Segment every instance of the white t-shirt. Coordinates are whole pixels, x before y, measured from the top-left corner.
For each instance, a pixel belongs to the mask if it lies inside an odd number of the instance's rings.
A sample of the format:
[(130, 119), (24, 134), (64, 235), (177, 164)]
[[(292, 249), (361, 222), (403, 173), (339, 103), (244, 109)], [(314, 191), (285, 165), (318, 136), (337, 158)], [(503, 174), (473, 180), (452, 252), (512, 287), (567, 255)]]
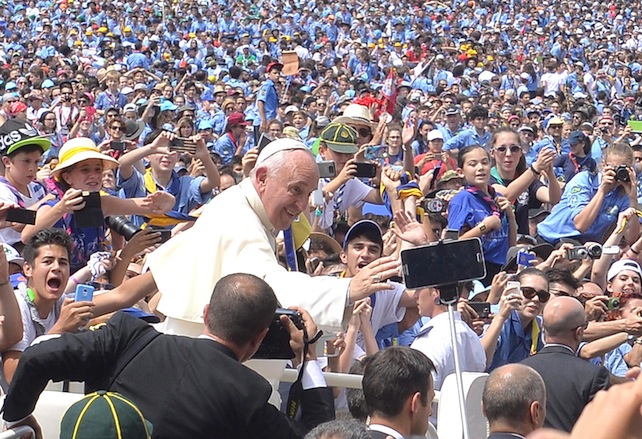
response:
[[(27, 208), (33, 205), (45, 197), (46, 193), (45, 188), (39, 183), (32, 182), (28, 186), (29, 196), (21, 194), (22, 203)], [(21, 241), (21, 234), (12, 228), (8, 227), (6, 228), (0, 229), (0, 242), (9, 244), (11, 245), (17, 242)], [(0, 183), (0, 201), (12, 203), (19, 205), (17, 197), (11, 189), (6, 184)]]
[(359, 208), (363, 206), (365, 199), (368, 195), (374, 189), (356, 178), (352, 178), (346, 182), (342, 192), (339, 188), (333, 195), (332, 199), (325, 202), (322, 216), (320, 219), (319, 226), (324, 229), (331, 227), (334, 220), (334, 213), (335, 205), (340, 196), (340, 201), (338, 204), (338, 209), (341, 214), (347, 211), (349, 207), (355, 207)]
[[(32, 320), (30, 309), (22, 293), (16, 290), (15, 293), (20, 310), (23, 324), (23, 339), (7, 350), (10, 351), (16, 351), (23, 352), (37, 337), (35, 326)], [(57, 319), (53, 310), (49, 314), (46, 319), (42, 320), (43, 325), (46, 333), (54, 326), (57, 320)]]

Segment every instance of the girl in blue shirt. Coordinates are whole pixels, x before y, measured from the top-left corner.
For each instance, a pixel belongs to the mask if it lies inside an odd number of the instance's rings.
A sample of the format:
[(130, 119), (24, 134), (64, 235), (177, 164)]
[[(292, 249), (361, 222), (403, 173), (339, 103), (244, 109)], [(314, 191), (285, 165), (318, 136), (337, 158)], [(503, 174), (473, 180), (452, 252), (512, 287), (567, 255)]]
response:
[(482, 146), (474, 145), (462, 149), (459, 153), (458, 160), (458, 166), (465, 180), (465, 188), (454, 196), (448, 206), (448, 228), (459, 230), (461, 239), (477, 237), (481, 239), (486, 266), (487, 276), (482, 281), (485, 285), (489, 285), (494, 275), (498, 273), (505, 262), (509, 247), (516, 245), (517, 225), (510, 201), (496, 193), (489, 183), (491, 175), (491, 160), (488, 152)]

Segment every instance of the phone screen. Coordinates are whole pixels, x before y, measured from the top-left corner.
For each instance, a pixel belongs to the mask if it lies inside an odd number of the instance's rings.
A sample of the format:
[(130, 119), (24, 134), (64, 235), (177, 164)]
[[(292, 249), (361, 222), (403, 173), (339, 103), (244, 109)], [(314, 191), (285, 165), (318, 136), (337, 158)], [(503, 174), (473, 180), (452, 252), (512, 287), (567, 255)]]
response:
[(83, 192), (83, 197), (85, 204), (84, 208), (75, 212), (73, 216), (75, 223), (77, 227), (98, 227), (104, 224), (104, 219), (99, 192)]
[(357, 167), (356, 172), (354, 176), (358, 178), (374, 178), (376, 175), (377, 166), (373, 163), (359, 162), (354, 162)]
[(440, 242), (401, 251), (402, 268), (406, 287), (411, 288), (433, 287), (484, 278), (486, 274), (483, 252), (481, 246), (481, 241), (477, 238)]

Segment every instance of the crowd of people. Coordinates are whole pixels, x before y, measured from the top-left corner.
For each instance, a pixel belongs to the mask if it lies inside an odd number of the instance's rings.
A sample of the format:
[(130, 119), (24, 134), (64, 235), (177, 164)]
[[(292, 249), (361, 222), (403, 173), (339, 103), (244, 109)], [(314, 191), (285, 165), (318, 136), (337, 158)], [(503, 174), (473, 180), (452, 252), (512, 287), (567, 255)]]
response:
[[(503, 388), (497, 376), (531, 377), (522, 400), (483, 403), (493, 433), (527, 434), (543, 426), (574, 434), (573, 428), (589, 430), (581, 411), (605, 388), (629, 389), (642, 361), (642, 210), (642, 41), (636, 3), (544, 2), (320, 2), (152, 2), (148, 0), (30, 2), (0, 2), (0, 152), (3, 170), (0, 185), (0, 289), (2, 388), (8, 392), (5, 420), (16, 423), (27, 417), (48, 378), (85, 380), (94, 399), (128, 397), (152, 425), (153, 434), (139, 421), (138, 428), (154, 437), (200, 437), (211, 431), (242, 437), (311, 437), (333, 437), (332, 428), (358, 435), (369, 418), (371, 437), (425, 435), (433, 394), (456, 369), (449, 314), (439, 287), (406, 288), (399, 255), (406, 250), (443, 240), (480, 239), (484, 277), (459, 283), (454, 325), (461, 368), (467, 372), (489, 372), (488, 389)], [(306, 331), (283, 318), (301, 374), (283, 411), (303, 413), (296, 426), (268, 404), (269, 390), (264, 381), (239, 363), (254, 357), (278, 306), (299, 311)], [(392, 410), (377, 403), (386, 397), (387, 370), (369, 375), (371, 362), (412, 364), (417, 382), (403, 385)], [(321, 371), (365, 373), (363, 392), (328, 392)], [(319, 425), (334, 418), (334, 408), (347, 409), (362, 423)], [(158, 386), (166, 376), (193, 376), (183, 388)], [(170, 406), (184, 407), (201, 394), (202, 411), (167, 413)], [(204, 384), (227, 390), (212, 397), (199, 393)], [(94, 289), (90, 300), (75, 300), (76, 290)], [(225, 375), (199, 369), (206, 362), (218, 365)], [(322, 331), (325, 356), (312, 351)], [(149, 323), (170, 335), (157, 338)], [(253, 401), (248, 389), (262, 393)], [(505, 414), (511, 404), (522, 410)], [(148, 374), (149, 364), (163, 366)]]

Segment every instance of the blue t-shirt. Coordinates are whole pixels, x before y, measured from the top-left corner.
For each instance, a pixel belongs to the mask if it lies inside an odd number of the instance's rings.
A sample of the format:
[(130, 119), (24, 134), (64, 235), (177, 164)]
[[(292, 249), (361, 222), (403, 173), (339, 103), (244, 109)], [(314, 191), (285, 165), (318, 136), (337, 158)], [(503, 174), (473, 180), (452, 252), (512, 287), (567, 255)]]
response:
[[(466, 190), (462, 190), (453, 197), (448, 206), (448, 228), (462, 231), (466, 231), (475, 227), (493, 212), (491, 208), (487, 203), (470, 192)], [(485, 261), (495, 264), (502, 265), (506, 262), (506, 258), (509, 247), (509, 226), (505, 216), (503, 216), (501, 229), (485, 234), (481, 238)]]
[[(541, 320), (540, 316), (533, 320), (525, 329), (517, 312), (513, 310), (509, 319), (505, 321), (499, 336), (495, 352), (491, 362), (487, 369), (488, 372), (508, 363), (518, 363), (528, 358), (531, 354), (533, 340), (532, 325), (536, 324), (541, 328)], [(541, 331), (539, 331), (540, 336), (538, 337), (536, 350), (539, 351), (543, 346), (541, 338)]]
[(580, 233), (575, 226), (574, 219), (589, 203), (596, 194), (602, 181), (602, 175), (583, 171), (570, 180), (565, 187), (560, 203), (555, 207), (550, 215), (541, 223), (537, 227), (538, 234), (551, 244), (555, 244), (562, 238), (572, 238), (584, 242), (592, 241), (603, 242), (603, 238), (609, 227), (617, 221), (618, 214), (629, 207), (629, 198), (622, 188), (618, 187), (607, 194), (604, 199), (595, 220), (584, 233)]
[[(172, 194), (176, 198), (176, 202), (172, 210), (187, 214), (195, 208), (207, 202), (211, 196), (211, 192), (203, 194), (200, 189), (200, 185), (205, 177), (193, 177), (187, 176), (179, 177), (175, 171), (172, 171), (172, 177), (169, 184), (166, 188), (162, 188), (157, 184), (158, 190), (164, 190)], [(117, 173), (117, 184), (120, 188), (119, 195), (122, 198), (132, 198), (145, 197), (149, 194), (145, 186), (144, 175), (134, 168), (134, 172), (128, 180), (124, 180), (119, 170)], [(144, 217), (137, 216), (132, 216), (132, 222), (140, 227), (145, 221)]]

